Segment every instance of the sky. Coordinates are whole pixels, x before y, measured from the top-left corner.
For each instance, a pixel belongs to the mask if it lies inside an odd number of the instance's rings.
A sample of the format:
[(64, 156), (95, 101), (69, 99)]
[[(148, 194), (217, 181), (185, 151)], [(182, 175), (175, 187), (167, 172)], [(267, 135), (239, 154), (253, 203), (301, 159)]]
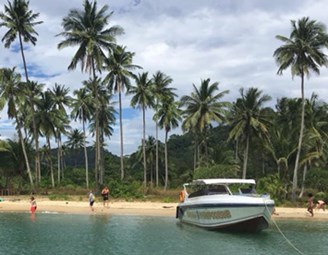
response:
[[(256, 87), (273, 98), (269, 103), (272, 108), (280, 97), (300, 97), (300, 79), (296, 76), (293, 80), (289, 69), (281, 75), (277, 75), (278, 68), (272, 53), (283, 44), (274, 37), (280, 34), (289, 37), (291, 29), (291, 20), (297, 20), (303, 17), (309, 17), (328, 26), (327, 0), (274, 0), (106, 0), (97, 0), (99, 8), (106, 4), (113, 13), (108, 26), (118, 25), (122, 27), (125, 33), (117, 38), (117, 44), (126, 46), (128, 50), (135, 53), (134, 64), (142, 66), (141, 72), (149, 72), (150, 77), (159, 70), (170, 76), (174, 80), (171, 84), (179, 98), (184, 95), (189, 95), (193, 90), (193, 84), (198, 87), (204, 79), (210, 78), (212, 82), (219, 82), (219, 91), (230, 90), (223, 100), (232, 102), (240, 96), (240, 88)], [(34, 27), (39, 34), (36, 46), (25, 44), (25, 52), (31, 80), (46, 84), (45, 88), (52, 88), (55, 83), (67, 86), (71, 92), (80, 88), (83, 81), (88, 79), (88, 75), (81, 73), (80, 67), (73, 71), (66, 70), (77, 48), (57, 49), (57, 45), (64, 39), (55, 35), (63, 31), (61, 23), (71, 8), (82, 9), (83, 0), (30, 0), (30, 8), (35, 13), (40, 13), (39, 19), (44, 23)], [(124, 154), (131, 154), (140, 146), (142, 137), (142, 111), (131, 109), (129, 97), (124, 96), (123, 104)], [(310, 97), (312, 93), (318, 94), (320, 99), (325, 101), (328, 96), (327, 84), (328, 80), (328, 71), (322, 67), (320, 76), (313, 74), (305, 83), (305, 96)], [(23, 74), (22, 63), (17, 40), (9, 50), (0, 43), (0, 67), (15, 67)], [(14, 122), (7, 118), (6, 108), (0, 114), (0, 139), (15, 138)], [(120, 153), (119, 122), (116, 123), (112, 137), (106, 141), (108, 150), (117, 155)], [(155, 136), (155, 124), (152, 118), (153, 112), (148, 109), (146, 119), (146, 136)], [(2, 12), (7, 1), (0, 0), (0, 11)], [(180, 127), (169, 134), (183, 134)], [(6, 33), (6, 28), (0, 28), (0, 39)], [(81, 128), (81, 123), (72, 123), (72, 128)], [(159, 139), (164, 142), (164, 131), (160, 131)]]

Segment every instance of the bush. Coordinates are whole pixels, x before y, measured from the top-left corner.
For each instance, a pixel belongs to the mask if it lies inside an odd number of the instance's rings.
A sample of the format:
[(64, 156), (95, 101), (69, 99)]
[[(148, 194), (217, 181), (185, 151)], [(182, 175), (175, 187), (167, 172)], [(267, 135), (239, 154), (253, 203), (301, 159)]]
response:
[(196, 169), (194, 175), (193, 179), (198, 179), (217, 178), (237, 178), (238, 176), (239, 170), (239, 166), (237, 165), (228, 165), (218, 164), (208, 167), (200, 167)]
[(258, 180), (257, 185), (257, 191), (260, 193), (266, 193), (270, 194), (271, 197), (279, 203), (285, 199), (287, 192), (287, 191), (284, 186), (284, 184), (280, 179), (278, 174), (273, 174), (262, 178)]

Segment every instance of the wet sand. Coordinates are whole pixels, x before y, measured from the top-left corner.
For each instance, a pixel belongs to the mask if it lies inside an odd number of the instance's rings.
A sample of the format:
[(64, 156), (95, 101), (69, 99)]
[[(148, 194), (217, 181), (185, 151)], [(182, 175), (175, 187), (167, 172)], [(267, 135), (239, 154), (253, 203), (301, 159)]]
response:
[[(175, 217), (177, 203), (151, 202), (129, 202), (114, 200), (116, 201), (111, 200), (108, 207), (104, 207), (102, 201), (96, 202), (94, 205), (94, 211), (91, 210), (87, 201), (53, 201), (46, 198), (40, 198), (36, 197), (37, 205), (37, 213), (56, 213), (79, 214), (101, 214), (124, 215), (139, 215), (152, 216), (171, 217)], [(276, 212), (273, 216), (274, 219), (295, 219), (318, 220), (328, 220), (328, 207), (324, 212), (321, 208), (320, 210), (314, 209), (314, 217), (311, 217), (309, 213), (307, 213), (306, 208), (295, 208), (277, 207)], [(30, 204), (28, 198), (12, 197), (2, 197), (5, 201), (0, 202), (0, 212), (29, 212)]]

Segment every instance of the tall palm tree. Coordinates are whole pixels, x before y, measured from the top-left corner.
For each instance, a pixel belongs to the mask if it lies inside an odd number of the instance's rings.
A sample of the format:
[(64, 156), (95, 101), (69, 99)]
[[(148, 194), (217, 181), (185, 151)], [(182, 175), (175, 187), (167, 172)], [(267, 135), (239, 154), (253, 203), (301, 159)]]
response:
[(119, 113), (120, 133), (120, 137), (121, 149), (120, 153), (121, 165), (121, 180), (125, 179), (124, 178), (124, 161), (123, 134), (122, 111), (122, 94), (125, 88), (128, 90), (131, 85), (130, 78), (135, 76), (132, 71), (136, 69), (142, 67), (132, 64), (135, 53), (130, 52), (126, 51), (126, 47), (117, 46), (114, 51), (105, 61), (105, 68), (108, 72), (104, 80), (105, 83), (108, 83), (109, 90), (118, 93), (119, 99)]
[(179, 108), (179, 103), (169, 99), (169, 100), (163, 102), (158, 112), (159, 126), (163, 129), (165, 130), (165, 181), (164, 190), (166, 190), (168, 185), (168, 150), (167, 148), (168, 134), (172, 129), (178, 127), (179, 123), (180, 120), (181, 122), (181, 115), (182, 111)]
[(295, 163), (293, 176), (292, 199), (295, 200), (296, 196), (296, 191), (298, 184), (298, 172), (301, 149), (304, 130), (305, 98), (304, 100), (304, 81), (305, 75), (309, 76), (311, 71), (320, 75), (319, 67), (328, 65), (327, 55), (323, 51), (328, 45), (328, 37), (325, 26), (321, 23), (311, 19), (308, 17), (303, 17), (296, 22), (295, 20), (291, 20), (292, 30), (289, 37), (278, 35), (275, 37), (284, 43), (283, 45), (276, 49), (273, 55), (279, 65), (278, 74), (282, 75), (284, 70), (291, 68), (292, 77), (297, 76), (301, 77), (301, 89), (302, 109), (298, 147)]
[[(218, 82), (211, 83), (209, 78), (202, 81), (199, 89), (193, 84), (194, 91), (192, 92), (190, 96), (183, 96), (181, 99), (181, 104), (186, 108), (183, 110), (184, 120), (182, 126), (183, 130), (184, 130), (198, 134), (198, 138), (201, 137), (207, 137), (207, 134), (212, 122), (217, 122), (219, 123), (223, 121), (225, 116), (225, 109), (229, 106), (229, 102), (223, 102), (219, 101), (230, 91), (226, 90), (218, 93)], [(208, 162), (207, 147), (206, 139), (205, 138), (204, 147), (206, 162)]]
[(8, 5), (4, 5), (4, 13), (0, 12), (0, 18), (4, 21), (0, 23), (0, 27), (6, 27), (9, 29), (3, 37), (1, 42), (5, 42), (5, 47), (9, 48), (11, 44), (15, 41), (17, 36), (18, 36), (23, 63), (25, 72), (26, 82), (29, 82), (27, 67), (25, 58), (23, 45), (23, 41), (27, 43), (29, 42), (35, 45), (37, 40), (38, 33), (34, 30), (34, 26), (43, 23), (43, 21), (35, 21), (38, 17), (40, 13), (33, 13), (29, 8), (29, 1), (21, 0), (14, 0), (11, 2), (8, 1)]
[[(153, 92), (154, 94), (156, 99), (155, 106), (155, 112), (157, 113), (159, 109), (160, 102), (174, 98), (176, 95), (173, 91), (176, 89), (174, 88), (167, 87), (172, 83), (173, 79), (169, 76), (160, 71), (157, 71), (153, 76), (153, 85), (154, 83)], [(155, 135), (156, 141), (156, 186), (158, 186), (159, 178), (158, 171), (159, 173), (159, 161), (158, 140), (158, 119), (155, 118), (156, 126), (156, 137)]]
[(142, 110), (143, 122), (143, 138), (142, 142), (143, 148), (143, 153), (144, 175), (144, 187), (146, 187), (147, 183), (147, 171), (146, 148), (145, 144), (146, 138), (146, 129), (145, 112), (147, 108), (155, 106), (154, 105), (154, 99), (152, 91), (152, 80), (148, 78), (148, 72), (145, 72), (140, 74), (135, 78), (136, 86), (131, 86), (130, 91), (129, 89), (128, 94), (134, 95), (133, 96), (131, 100), (131, 106), (135, 108), (138, 108)]
[(249, 88), (244, 94), (244, 90), (242, 87), (240, 90), (241, 98), (237, 99), (232, 108), (229, 124), (231, 128), (229, 135), (229, 139), (238, 140), (244, 144), (243, 171), (242, 178), (245, 179), (246, 178), (248, 158), (249, 147), (250, 141), (253, 136), (260, 136), (267, 139), (268, 131), (268, 127), (269, 121), (266, 116), (264, 110), (263, 104), (271, 99), (271, 97), (267, 95), (262, 95), (262, 91), (261, 91), (256, 88)]
[[(13, 0), (13, 2), (8, 1), (8, 5), (4, 5), (4, 13), (0, 13), (0, 19), (3, 21), (0, 23), (0, 27), (7, 27), (8, 30), (1, 40), (8, 49), (18, 36), (19, 41), (20, 49), (22, 57), (26, 80), (27, 84), (29, 81), (27, 67), (24, 51), (23, 42), (29, 43), (36, 44), (37, 38), (38, 33), (35, 31), (34, 26), (43, 23), (43, 21), (35, 21), (38, 17), (40, 13), (33, 13), (32, 10), (29, 10), (29, 1), (21, 0)], [(35, 139), (35, 171), (40, 174), (40, 160), (38, 148), (37, 132), (34, 117), (32, 114), (33, 122), (33, 131)], [(29, 98), (29, 101), (32, 102), (34, 98)], [(38, 181), (38, 173), (36, 176), (37, 183)], [(33, 103), (32, 104), (32, 108), (34, 108)]]
[(61, 174), (63, 179), (64, 175), (63, 164), (62, 143), (61, 134), (66, 132), (66, 130), (68, 123), (68, 117), (66, 111), (66, 107), (70, 106), (72, 98), (68, 95), (69, 91), (69, 88), (66, 88), (65, 85), (60, 85), (56, 83), (55, 83), (54, 87), (50, 90), (50, 95), (53, 102), (53, 108), (57, 111), (59, 111), (62, 118), (63, 118), (63, 122), (61, 123), (57, 123), (56, 126), (56, 133), (55, 138), (56, 136), (58, 150), (57, 151), (57, 175), (58, 183), (60, 183), (61, 176)]
[(29, 99), (27, 102), (26, 107), (27, 105), (27, 111), (28, 115), (26, 117), (27, 124), (28, 124), (32, 131), (35, 145), (35, 167), (36, 181), (38, 184), (41, 180), (41, 167), (40, 163), (39, 142), (39, 131), (37, 127), (37, 124), (35, 116), (36, 116), (36, 111), (35, 106), (38, 100), (40, 99), (41, 93), (43, 90), (44, 84), (42, 84), (32, 81), (28, 81), (30, 82), (25, 83), (23, 88), (23, 92)]
[[(83, 10), (75, 9), (71, 9), (68, 15), (63, 20), (62, 25), (64, 29), (64, 32), (59, 33), (58, 36), (62, 36), (66, 39), (58, 44), (58, 48), (60, 49), (73, 46), (79, 46), (68, 68), (70, 70), (74, 70), (80, 61), (82, 72), (89, 72), (92, 76), (94, 82), (96, 83), (96, 71), (100, 72), (103, 67), (103, 63), (107, 55), (107, 51), (113, 52), (116, 40), (115, 37), (123, 33), (123, 29), (118, 26), (113, 26), (109, 28), (106, 28), (109, 22), (109, 18), (112, 16), (113, 12), (108, 12), (109, 7), (105, 5), (98, 10), (96, 1), (92, 2), (85, 0), (83, 4)], [(99, 172), (100, 158), (100, 147), (99, 120), (98, 118), (100, 106), (98, 102), (98, 92), (96, 89), (95, 94), (95, 110), (96, 132), (96, 148), (95, 173)], [(98, 181), (96, 179), (96, 185), (98, 185)]]
[(84, 138), (84, 152), (85, 158), (86, 180), (86, 187), (89, 188), (89, 179), (88, 162), (88, 158), (86, 142), (86, 136), (87, 138), (86, 132), (85, 123), (91, 119), (91, 116), (94, 111), (93, 100), (93, 98), (91, 94), (88, 90), (86, 86), (84, 86), (84, 87), (80, 89), (73, 92), (76, 97), (77, 98), (73, 98), (73, 101), (71, 105), (72, 107), (71, 117), (75, 120), (79, 120), (82, 122)]
[(61, 123), (65, 122), (65, 117), (60, 110), (54, 107), (55, 103), (52, 93), (52, 91), (48, 90), (41, 94), (41, 98), (37, 103), (36, 119), (38, 127), (42, 135), (46, 137), (47, 146), (46, 147), (46, 153), (50, 168), (51, 176), (52, 187), (55, 187), (53, 163), (51, 155), (51, 148), (50, 137), (54, 137), (58, 134), (56, 129)]
[(0, 101), (7, 101), (8, 107), (8, 115), (9, 119), (14, 118), (16, 123), (16, 129), (18, 133), (20, 143), (21, 143), (23, 153), (27, 171), (29, 177), (31, 188), (34, 188), (34, 184), (28, 157), (25, 146), (25, 140), (22, 133), (22, 123), (19, 117), (19, 113), (17, 109), (17, 105), (19, 100), (19, 97), (22, 96), (21, 91), (21, 75), (15, 72), (15, 68), (9, 69), (3, 68), (5, 69), (0, 69)]
[[(116, 120), (115, 116), (116, 112), (113, 105), (112, 99), (112, 95), (107, 92), (107, 90), (102, 87), (100, 87), (97, 91), (101, 91), (100, 104), (99, 118), (100, 138), (100, 146), (101, 150), (100, 151), (101, 163), (99, 175), (99, 180), (100, 184), (103, 184), (105, 168), (104, 161), (104, 148), (105, 144), (104, 142), (106, 137), (110, 138), (113, 134), (113, 130), (112, 126), (114, 125)], [(95, 122), (94, 118), (91, 118), (90, 124), (90, 128), (91, 132), (95, 133)]]

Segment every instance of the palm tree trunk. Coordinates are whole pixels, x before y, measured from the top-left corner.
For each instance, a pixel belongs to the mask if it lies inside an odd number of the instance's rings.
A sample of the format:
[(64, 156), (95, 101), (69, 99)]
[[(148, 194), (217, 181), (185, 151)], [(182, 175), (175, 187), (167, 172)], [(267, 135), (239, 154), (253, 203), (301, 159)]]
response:
[(156, 164), (155, 170), (156, 186), (157, 188), (159, 184), (159, 157), (158, 138), (158, 122), (156, 119), (156, 157), (155, 162), (156, 160), (155, 164)]
[(20, 125), (20, 122), (17, 116), (16, 110), (15, 112), (15, 118), (16, 120), (18, 133), (21, 144), (24, 157), (27, 170), (27, 171), (29, 178), (32, 190), (33, 188), (34, 190), (34, 184), (32, 175), (29, 163), (28, 157), (26, 151), (25, 145)]
[(120, 158), (121, 162), (121, 180), (125, 179), (124, 178), (124, 150), (123, 145), (124, 147), (123, 140), (123, 132), (122, 115), (122, 108), (121, 91), (121, 87), (119, 87), (119, 114), (120, 130), (120, 134), (121, 152)]
[(99, 125), (99, 107), (98, 92), (98, 88), (96, 83), (96, 79), (95, 66), (94, 60), (92, 60), (93, 82), (94, 80), (95, 92), (96, 109), (95, 118), (95, 125), (96, 141), (95, 145), (96, 149), (95, 162), (95, 178), (96, 190), (98, 190), (99, 182), (98, 177), (100, 170), (99, 172), (100, 162), (100, 145), (99, 140), (100, 142)]
[(304, 193), (305, 187), (305, 183), (307, 172), (307, 165), (306, 163), (304, 164), (303, 173), (302, 184), (301, 191), (299, 195), (299, 198), (303, 198), (302, 197)]
[(86, 140), (86, 132), (85, 127), (84, 116), (82, 116), (83, 124), (82, 122), (83, 127), (84, 137), (84, 149), (85, 161), (85, 165), (86, 173), (85, 171), (86, 177), (86, 187), (88, 190), (89, 186), (89, 182), (88, 165), (88, 157), (87, 153)]
[(299, 160), (301, 151), (303, 135), (304, 131), (304, 123), (305, 109), (304, 90), (304, 74), (302, 71), (301, 78), (301, 97), (302, 103), (301, 122), (300, 133), (299, 137), (297, 153), (296, 157), (294, 170), (293, 175), (292, 194), (292, 201), (295, 201), (296, 199), (296, 191), (298, 184), (298, 176)]
[(20, 48), (23, 62), (24, 69), (25, 73), (26, 81), (27, 82), (29, 81), (28, 76), (27, 68), (26, 63), (25, 57), (24, 53), (22, 40), (21, 35), (21, 33), (19, 33)]
[(103, 148), (103, 143), (104, 139), (103, 137), (103, 133), (101, 130), (99, 139), (100, 145), (100, 152), (99, 150), (100, 156), (100, 165), (99, 170), (100, 168), (99, 177), (99, 182), (102, 186), (104, 182), (104, 165)]
[(165, 134), (165, 184), (164, 188), (165, 192), (167, 190), (168, 182), (168, 158), (167, 143), (168, 131), (166, 131)]
[(48, 146), (47, 150), (48, 160), (51, 172), (51, 174), (52, 188), (56, 187), (55, 186), (54, 176), (54, 172), (53, 165), (51, 155), (51, 146), (49, 136), (46, 137), (46, 138)]
[(249, 136), (247, 136), (246, 141), (246, 146), (244, 151), (244, 155), (243, 170), (243, 174), (242, 178), (245, 179), (246, 179), (247, 166), (248, 160), (249, 143)]
[(197, 167), (197, 144), (195, 140), (194, 149), (194, 169), (193, 169), (194, 171), (194, 173)]
[(59, 170), (61, 170), (61, 179), (64, 179), (64, 170), (63, 157), (62, 144), (61, 135), (60, 131), (58, 131), (59, 143), (59, 154), (60, 162), (60, 166)]
[[(26, 81), (27, 82), (29, 81), (25, 57), (23, 48), (23, 44), (22, 40), (21, 33), (19, 33), (19, 37), (20, 47), (23, 63), (25, 73)], [(30, 168), (27, 156), (25, 147), (24, 140), (22, 140), (22, 147), (26, 163), (28, 173), (30, 180), (30, 181), (32, 188), (34, 188), (33, 179), (32, 177)], [(20, 139), (23, 139), (22, 136), (20, 129), (20, 126), (19, 128), (19, 132), (21, 136)], [(16, 119), (17, 121), (17, 117), (16, 115)], [(37, 179), (37, 174), (36, 177)]]
[(57, 141), (57, 148), (58, 146), (57, 155), (57, 183), (60, 184), (61, 167), (60, 149), (60, 147), (58, 135), (56, 139)]
[(146, 189), (147, 183), (147, 171), (146, 156), (145, 139), (146, 138), (145, 131), (146, 127), (145, 116), (145, 108), (143, 107), (143, 136), (143, 155), (144, 171), (144, 186)]
[[(156, 180), (156, 187), (158, 187), (159, 183), (159, 156), (158, 139), (158, 131), (159, 127), (158, 126), (158, 121), (156, 117), (156, 168), (155, 172), (156, 178), (155, 176)], [(158, 101), (159, 101), (157, 97), (156, 102), (157, 100), (156, 105), (156, 114), (158, 110), (158, 103), (159, 105)]]

